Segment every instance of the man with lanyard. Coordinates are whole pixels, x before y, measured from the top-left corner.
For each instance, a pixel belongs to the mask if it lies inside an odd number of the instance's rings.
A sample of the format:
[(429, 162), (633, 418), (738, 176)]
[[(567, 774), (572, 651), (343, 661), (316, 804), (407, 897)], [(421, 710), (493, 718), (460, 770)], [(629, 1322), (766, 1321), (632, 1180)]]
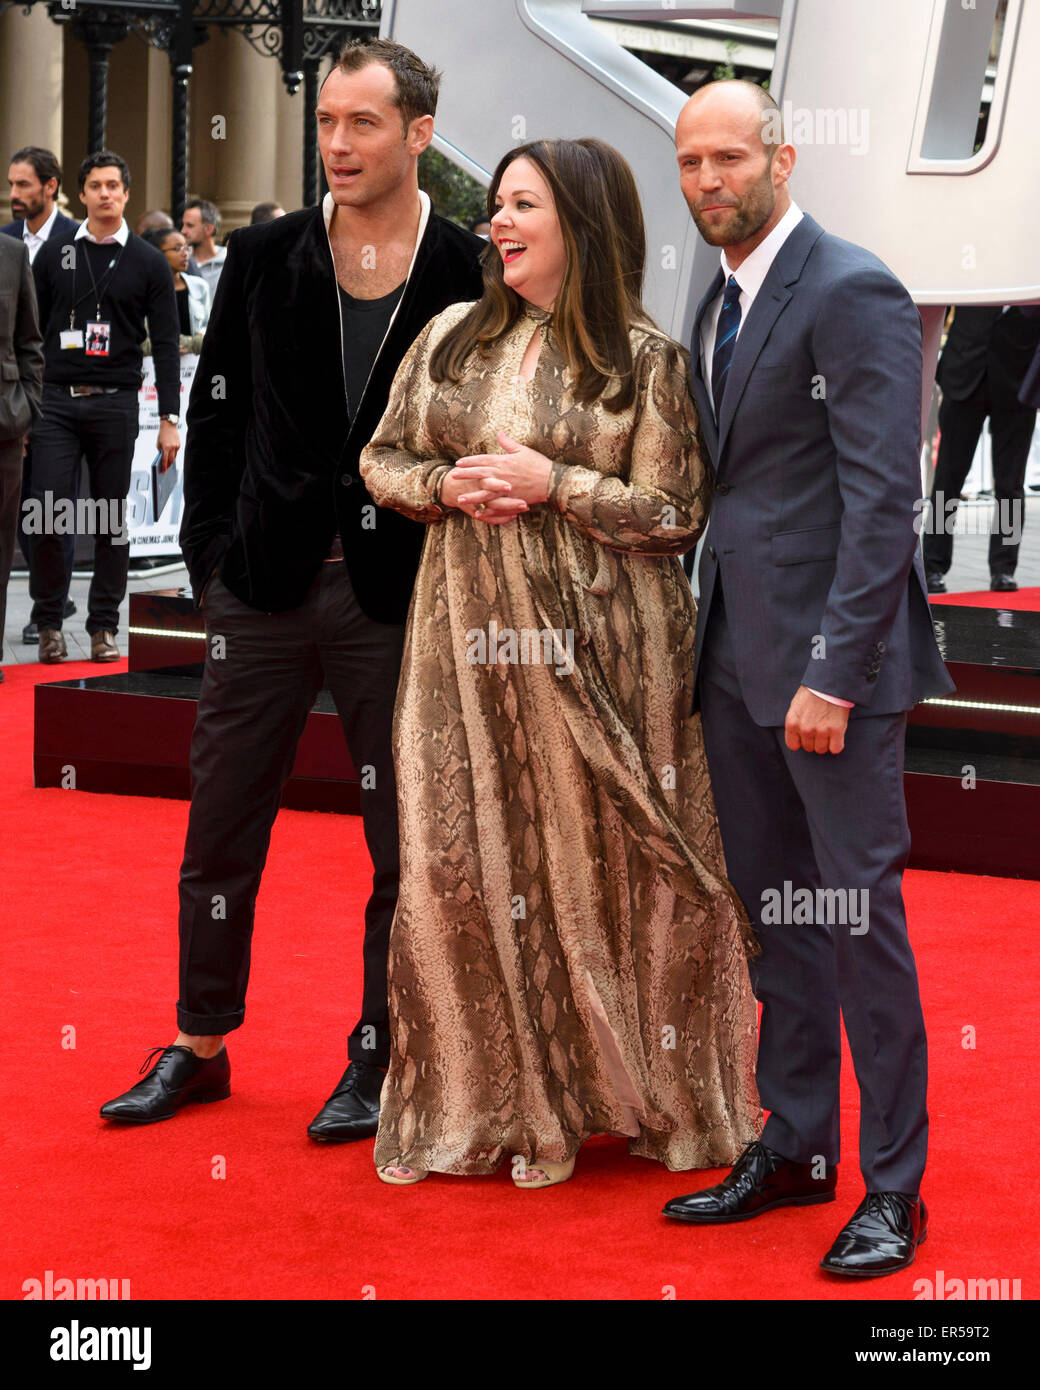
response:
[[(360, 1015), (347, 1040), (348, 1068), (307, 1131), (313, 1140), (341, 1142), (374, 1137), (390, 1039), (386, 962), (398, 885), (398, 824), (390, 733), (408, 606), (426, 528), (372, 503), (360, 479), (357, 459), (384, 414), (395, 372), (417, 335), (437, 312), (481, 294), (480, 239), (434, 214), (417, 181), (417, 159), (432, 139), (439, 75), (398, 43), (377, 40), (346, 48), (318, 94), (318, 139), (330, 190), (323, 204), (233, 232), (191, 395), (181, 544), (209, 639), (191, 751), (192, 801), (180, 885), (180, 988), (177, 1035), (142, 1081), (100, 1109), (104, 1118), (138, 1124), (171, 1118), (186, 1102), (227, 1098), (230, 1074), (224, 1035), (243, 1024), (256, 899), (273, 824), (305, 722), (324, 681), (330, 690), (358, 776), (364, 831), (374, 870), (363, 935), (364, 977)], [(356, 928), (338, 911), (318, 917), (308, 907), (299, 950), (326, 952), (333, 968), (346, 956)], [(301, 1004), (312, 1019), (314, 1002), (288, 996), (267, 1052), (284, 1056)], [(325, 877), (326, 865), (298, 866), (300, 894), (307, 897), (306, 874)]]
[(167, 468), (179, 451), (178, 418), (180, 395), (178, 320), (173, 281), (162, 254), (130, 232), (123, 215), (129, 195), (130, 170), (118, 155), (102, 150), (87, 157), (77, 173), (80, 198), (89, 214), (72, 239), (52, 237), (40, 250), (33, 265), (45, 351), (43, 414), (33, 433), (32, 502), (45, 527), (36, 541), (40, 662), (56, 663), (68, 655), (61, 623), (71, 577), (56, 523), (75, 502), (74, 478), (82, 454), (88, 467), (95, 539), (94, 571), (89, 593), (87, 627), (93, 661), (119, 660), (115, 637), (127, 580), (129, 555), (125, 510), (138, 425), (143, 339), (152, 337), (160, 420), (157, 447)]

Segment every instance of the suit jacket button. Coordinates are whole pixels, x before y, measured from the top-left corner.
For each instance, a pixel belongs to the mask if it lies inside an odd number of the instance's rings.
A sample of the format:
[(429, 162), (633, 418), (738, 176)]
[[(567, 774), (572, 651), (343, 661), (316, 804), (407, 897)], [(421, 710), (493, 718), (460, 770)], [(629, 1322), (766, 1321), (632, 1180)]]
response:
[(352, 485), (353, 481), (353, 476), (349, 474), (345, 474), (341, 476), (341, 482), (344, 487), (348, 487)]
[(875, 682), (878, 678), (878, 672), (875, 670), (871, 670), (868, 674), (866, 678), (868, 682)]
[(730, 489), (729, 485), (725, 483), (718, 483), (716, 487), (716, 493), (719, 495), (726, 495)]
[(879, 641), (876, 645), (876, 652), (880, 655), (885, 653), (887, 649), (886, 645), (884, 641)]

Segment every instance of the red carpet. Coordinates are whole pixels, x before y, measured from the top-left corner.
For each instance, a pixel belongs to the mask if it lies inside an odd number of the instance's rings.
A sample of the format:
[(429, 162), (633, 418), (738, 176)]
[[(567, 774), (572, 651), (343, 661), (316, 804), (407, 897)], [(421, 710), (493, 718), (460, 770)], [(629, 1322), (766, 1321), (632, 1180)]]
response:
[[(931, 1041), (931, 1161), (924, 1192), (933, 1216), (929, 1240), (913, 1268), (881, 1281), (830, 1281), (815, 1266), (862, 1193), (856, 1162), (856, 1090), (847, 1058), (843, 1099), (843, 1169), (835, 1205), (780, 1211), (735, 1227), (698, 1229), (670, 1224), (657, 1214), (667, 1197), (717, 1181), (720, 1173), (673, 1174), (626, 1153), (622, 1142), (600, 1139), (582, 1149), (573, 1181), (546, 1192), (518, 1193), (503, 1170), (493, 1178), (432, 1177), (413, 1189), (393, 1189), (374, 1178), (370, 1143), (331, 1147), (310, 1144), (303, 1131), (345, 1066), (345, 1041), (359, 1005), (360, 928), (368, 868), (358, 819), (284, 811), (277, 822), (259, 903), (248, 1024), (230, 1040), (233, 1096), (220, 1104), (189, 1109), (168, 1123), (133, 1129), (107, 1128), (97, 1117), (98, 1104), (128, 1087), (149, 1048), (172, 1040), (176, 977), (176, 885), (187, 803), (31, 788), (31, 685), (53, 674), (36, 666), (11, 669), (0, 691), (0, 787), (4, 940), (6, 1202), (0, 1294), (18, 1300), (28, 1279), (128, 1279), (132, 1298), (243, 1299), (401, 1299), (661, 1299), (670, 1287), (680, 1299), (913, 1299), (921, 1279), (1021, 1278), (1024, 1299), (1037, 1291), (1036, 1196), (1027, 1156), (1037, 1128), (1035, 991), (1040, 884), (916, 872), (907, 877), (907, 895)], [(60, 677), (96, 674), (96, 668), (68, 664)]]
[(986, 608), (1010, 610), (1040, 611), (1040, 587), (1030, 587), (1007, 593), (1000, 593), (987, 590), (930, 596), (930, 602), (937, 604), (949, 604), (959, 606), (974, 606)]

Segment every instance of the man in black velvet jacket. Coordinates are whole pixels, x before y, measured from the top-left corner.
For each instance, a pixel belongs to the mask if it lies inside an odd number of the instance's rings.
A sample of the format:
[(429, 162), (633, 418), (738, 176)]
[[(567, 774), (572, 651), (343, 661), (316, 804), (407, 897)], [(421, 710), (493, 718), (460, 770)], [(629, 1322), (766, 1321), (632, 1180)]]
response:
[(358, 458), (383, 414), (397, 366), (425, 323), (450, 304), (480, 297), (482, 240), (434, 215), (417, 182), (417, 158), (431, 140), (439, 76), (406, 48), (381, 40), (346, 48), (318, 96), (319, 142), (330, 190), (322, 205), (233, 233), (189, 403), (182, 544), (196, 599), (207, 620), (207, 658), (191, 747), (192, 800), (180, 886), (180, 1032), (142, 1082), (101, 1108), (105, 1118), (143, 1123), (170, 1117), (188, 1100), (219, 1100), (230, 1094), (225, 1034), (243, 1023), (255, 900), (278, 804), (308, 712), (324, 680), (331, 690), (362, 785), (362, 815), (375, 875), (365, 918), (363, 1012), (347, 1043), (349, 1064), (335, 1091), (307, 1131), (315, 1139), (340, 1141), (374, 1136), (389, 1047), (387, 949), (398, 884), (398, 830), (390, 735), (407, 610), (425, 528), (371, 503), (358, 474)]

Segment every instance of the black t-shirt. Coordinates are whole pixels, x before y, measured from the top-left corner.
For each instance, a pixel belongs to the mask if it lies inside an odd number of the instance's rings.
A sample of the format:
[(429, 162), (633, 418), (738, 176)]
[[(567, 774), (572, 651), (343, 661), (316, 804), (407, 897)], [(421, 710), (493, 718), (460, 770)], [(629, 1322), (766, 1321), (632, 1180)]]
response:
[(352, 418), (360, 402), (375, 360), (404, 287), (403, 283), (386, 296), (376, 299), (356, 299), (340, 287), (341, 318), (343, 331), (344, 376), (349, 412)]
[(187, 287), (176, 290), (176, 294), (180, 331), (181, 335), (191, 336), (191, 327), (189, 309), (189, 296)]

